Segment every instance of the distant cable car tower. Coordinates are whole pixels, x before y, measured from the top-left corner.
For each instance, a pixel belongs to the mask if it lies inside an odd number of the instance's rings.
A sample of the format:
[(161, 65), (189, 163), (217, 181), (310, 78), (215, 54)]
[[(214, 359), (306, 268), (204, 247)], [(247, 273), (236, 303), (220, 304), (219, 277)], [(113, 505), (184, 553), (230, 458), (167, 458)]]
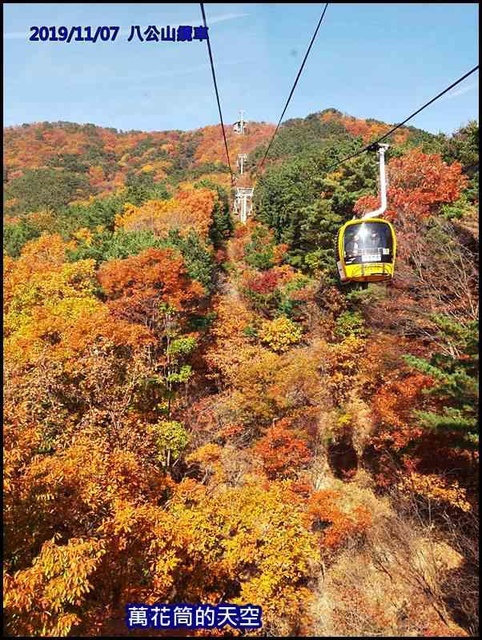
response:
[[(234, 209), (234, 213), (238, 216), (241, 223), (246, 224), (249, 216), (251, 215), (253, 206), (252, 204), (254, 188), (246, 186), (250, 181), (245, 169), (248, 156), (244, 153), (239, 153), (237, 159), (237, 165), (239, 172), (239, 176), (246, 176), (240, 180), (241, 186), (236, 185), (237, 179), (235, 180)], [(243, 115), (244, 111), (240, 109), (240, 120), (234, 123), (233, 130), (236, 134), (244, 135), (247, 130)]]
[(247, 154), (238, 154), (237, 165), (240, 171), (240, 175), (243, 175), (244, 171), (244, 167), (247, 160)]
[(251, 214), (252, 212), (252, 199), (254, 191), (254, 188), (250, 187), (237, 187), (236, 190), (234, 204), (234, 211), (239, 217), (241, 223), (246, 225), (247, 219)]
[(234, 123), (233, 126), (233, 131), (236, 133), (240, 134), (244, 134), (246, 129), (246, 125), (244, 120), (243, 117), (244, 111), (240, 109), (240, 120)]

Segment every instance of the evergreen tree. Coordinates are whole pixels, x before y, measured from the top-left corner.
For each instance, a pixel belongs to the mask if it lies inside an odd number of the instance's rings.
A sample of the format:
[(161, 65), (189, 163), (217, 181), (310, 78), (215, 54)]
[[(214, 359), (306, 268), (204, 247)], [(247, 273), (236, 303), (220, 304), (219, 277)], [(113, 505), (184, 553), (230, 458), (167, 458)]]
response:
[(414, 413), (422, 426), (431, 430), (455, 432), (458, 436), (459, 447), (472, 449), (478, 446), (478, 354), (477, 323), (473, 322), (463, 325), (445, 316), (438, 316), (434, 318), (444, 339), (451, 347), (448, 351), (435, 353), (427, 360), (413, 356), (405, 356), (405, 360), (416, 369), (432, 377), (436, 382), (426, 393), (435, 401), (436, 407), (430, 411), (415, 411)]

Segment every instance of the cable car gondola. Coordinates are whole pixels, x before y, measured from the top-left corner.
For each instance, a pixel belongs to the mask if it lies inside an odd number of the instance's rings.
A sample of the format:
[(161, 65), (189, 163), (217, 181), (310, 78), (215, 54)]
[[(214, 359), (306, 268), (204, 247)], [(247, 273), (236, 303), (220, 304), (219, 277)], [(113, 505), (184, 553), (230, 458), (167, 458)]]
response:
[(349, 220), (339, 231), (337, 243), (337, 261), (339, 273), (342, 282), (378, 282), (390, 280), (393, 276), (396, 251), (396, 241), (394, 229), (391, 223), (380, 218)]
[(380, 144), (378, 151), (380, 162), (380, 182), (381, 206), (378, 210), (366, 214), (360, 219), (354, 219), (345, 223), (338, 233), (336, 253), (338, 271), (342, 283), (353, 282), (359, 282), (363, 283), (388, 281), (393, 277), (394, 271), (396, 251), (396, 240), (394, 228), (391, 223), (379, 217), (387, 210), (384, 154), (388, 145)]

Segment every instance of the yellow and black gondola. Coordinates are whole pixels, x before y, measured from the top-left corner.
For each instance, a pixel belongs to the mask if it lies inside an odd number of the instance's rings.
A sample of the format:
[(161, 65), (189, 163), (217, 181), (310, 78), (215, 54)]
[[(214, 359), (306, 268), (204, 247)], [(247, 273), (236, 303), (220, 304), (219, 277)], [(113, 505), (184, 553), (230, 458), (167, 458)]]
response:
[(394, 228), (390, 222), (381, 218), (362, 219), (349, 220), (339, 231), (337, 242), (337, 264), (340, 277), (342, 283), (353, 282), (379, 282), (388, 281), (393, 277), (396, 253), (396, 240)]

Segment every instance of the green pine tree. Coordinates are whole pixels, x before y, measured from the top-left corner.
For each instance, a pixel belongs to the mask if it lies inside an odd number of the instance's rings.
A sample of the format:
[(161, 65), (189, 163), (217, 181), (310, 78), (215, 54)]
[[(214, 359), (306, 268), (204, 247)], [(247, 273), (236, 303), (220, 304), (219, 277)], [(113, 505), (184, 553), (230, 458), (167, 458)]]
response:
[(405, 356), (405, 361), (416, 369), (432, 377), (435, 381), (435, 385), (426, 391), (427, 395), (435, 400), (439, 408), (431, 411), (415, 411), (414, 415), (418, 418), (420, 424), (429, 430), (448, 431), (457, 434), (459, 444), (462, 448), (473, 449), (478, 446), (478, 327), (476, 321), (463, 325), (445, 316), (435, 316), (434, 320), (439, 329), (440, 336), (450, 348), (433, 354), (431, 358), (427, 360), (413, 356)]

